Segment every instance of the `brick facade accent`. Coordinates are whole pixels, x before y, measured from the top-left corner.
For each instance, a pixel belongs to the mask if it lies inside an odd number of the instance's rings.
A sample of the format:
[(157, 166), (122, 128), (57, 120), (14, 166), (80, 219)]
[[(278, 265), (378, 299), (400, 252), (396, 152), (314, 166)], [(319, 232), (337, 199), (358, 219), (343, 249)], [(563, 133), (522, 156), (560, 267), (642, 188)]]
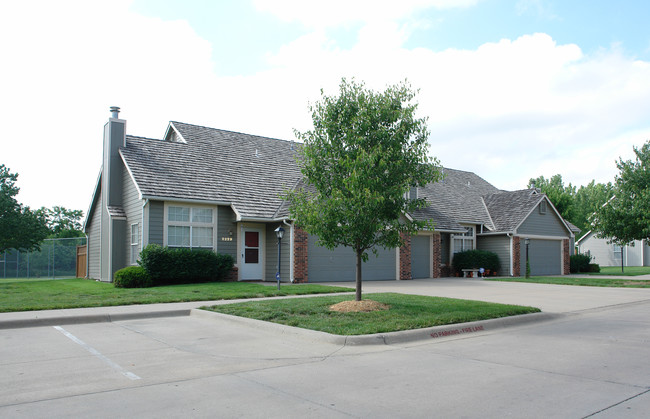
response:
[(294, 226), (293, 230), (294, 238), (294, 243), (293, 247), (294, 255), (294, 283), (304, 283), (308, 282), (308, 236), (307, 232), (298, 227)]
[(411, 262), (411, 237), (404, 233), (400, 233), (401, 237), (405, 244), (400, 247), (399, 254), (399, 280), (408, 280), (412, 279)]
[(238, 281), (238, 267), (233, 267), (226, 277), (224, 279), (225, 282), (234, 282)]
[(433, 273), (432, 278), (440, 278), (441, 276), (441, 237), (440, 233), (436, 232), (433, 234), (432, 255), (432, 263)]
[(520, 237), (514, 236), (513, 239), (513, 276), (521, 276), (521, 268), (520, 264), (521, 258), (520, 247)]
[(563, 275), (567, 275), (570, 274), (570, 240), (568, 239), (563, 239)]

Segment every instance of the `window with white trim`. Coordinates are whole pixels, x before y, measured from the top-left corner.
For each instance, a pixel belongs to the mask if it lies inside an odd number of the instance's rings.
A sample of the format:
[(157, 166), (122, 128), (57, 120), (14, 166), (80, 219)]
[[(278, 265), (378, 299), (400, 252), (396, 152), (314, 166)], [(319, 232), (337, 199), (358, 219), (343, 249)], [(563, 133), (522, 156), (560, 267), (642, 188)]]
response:
[(617, 244), (612, 244), (612, 249), (614, 257), (614, 259), (620, 260), (622, 256), (622, 250), (623, 250), (621, 246)]
[(131, 225), (131, 238), (130, 242), (131, 246), (130, 257), (130, 261), (131, 265), (136, 265), (139, 255), (139, 235), (140, 237), (139, 230), (139, 223), (135, 223)]
[(214, 212), (213, 208), (174, 206), (167, 206), (167, 246), (172, 247), (199, 248), (205, 248), (212, 249), (214, 246)]
[(474, 247), (474, 227), (467, 227), (466, 232), (462, 234), (458, 234), (454, 235), (453, 244), (453, 253), (455, 254), (463, 251), (472, 250)]

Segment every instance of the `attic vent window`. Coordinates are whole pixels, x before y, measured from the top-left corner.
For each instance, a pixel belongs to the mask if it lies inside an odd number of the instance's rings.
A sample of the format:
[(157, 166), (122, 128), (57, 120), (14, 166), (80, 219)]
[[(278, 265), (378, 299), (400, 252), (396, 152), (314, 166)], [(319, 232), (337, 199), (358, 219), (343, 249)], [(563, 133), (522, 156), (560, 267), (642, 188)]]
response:
[(544, 214), (546, 214), (547, 208), (547, 206), (546, 201), (542, 201), (539, 206), (539, 213), (543, 215)]

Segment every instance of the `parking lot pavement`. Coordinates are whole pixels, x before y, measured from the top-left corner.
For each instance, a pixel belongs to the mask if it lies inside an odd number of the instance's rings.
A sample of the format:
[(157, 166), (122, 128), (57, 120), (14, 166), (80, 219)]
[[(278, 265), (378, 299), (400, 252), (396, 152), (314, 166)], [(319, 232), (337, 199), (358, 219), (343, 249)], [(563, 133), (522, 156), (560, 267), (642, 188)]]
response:
[[(364, 293), (381, 292), (395, 292), (486, 301), (499, 303), (523, 305), (537, 307), (548, 313), (567, 313), (641, 301), (650, 301), (650, 288), (618, 288), (573, 286), (493, 281), (486, 281), (479, 279), (445, 278), (406, 281), (367, 281), (362, 284)], [(346, 286), (354, 286), (347, 282)]]
[[(0, 417), (256, 417), (516, 417), (647, 417), (650, 404), (650, 303), (643, 292), (637, 298), (611, 290), (611, 301), (596, 292), (598, 307), (583, 300), (560, 309), (567, 314), (551, 321), (401, 344), (350, 346), (321, 342), (214, 319), (192, 316), (0, 330)], [(446, 293), (473, 295), (462, 283), (448, 283)], [(497, 287), (488, 298), (510, 299), (509, 293)], [(556, 292), (547, 292), (536, 300), (552, 308), (541, 297), (561, 298)], [(382, 284), (367, 285), (366, 293), (373, 289), (389, 290)], [(418, 289), (417, 280), (406, 286)]]

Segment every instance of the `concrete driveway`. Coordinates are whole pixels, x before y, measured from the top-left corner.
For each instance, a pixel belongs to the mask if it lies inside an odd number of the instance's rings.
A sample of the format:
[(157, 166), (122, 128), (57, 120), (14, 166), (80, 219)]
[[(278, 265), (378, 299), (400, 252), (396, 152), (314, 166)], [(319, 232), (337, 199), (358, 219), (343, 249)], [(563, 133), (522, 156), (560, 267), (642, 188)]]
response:
[[(400, 292), (404, 293), (476, 300), (539, 307), (543, 312), (556, 313), (568, 313), (578, 311), (634, 302), (650, 300), (650, 289), (625, 288), (586, 287), (510, 282), (486, 281), (479, 279), (440, 278), (408, 281), (368, 281), (363, 283), (363, 292)], [(635, 277), (624, 277), (628, 279), (638, 279)], [(355, 287), (350, 282), (348, 286)]]
[(0, 417), (285, 417), (298, 418), (365, 417), (380, 418), (413, 417), (482, 417), (597, 418), (648, 417), (650, 402), (650, 290), (552, 286), (453, 279), (398, 282), (364, 283), (364, 292), (391, 291), (533, 305), (562, 315), (554, 320), (462, 335), (391, 345), (354, 346), (328, 343), (307, 337), (196, 316), (183, 316), (0, 330)]

